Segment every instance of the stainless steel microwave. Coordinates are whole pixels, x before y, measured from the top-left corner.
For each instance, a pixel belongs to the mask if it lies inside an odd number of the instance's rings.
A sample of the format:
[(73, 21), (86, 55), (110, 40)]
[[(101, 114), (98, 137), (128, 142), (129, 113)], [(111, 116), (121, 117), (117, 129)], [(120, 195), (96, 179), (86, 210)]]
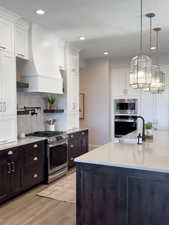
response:
[(115, 102), (115, 115), (137, 115), (138, 113), (138, 99), (116, 99)]

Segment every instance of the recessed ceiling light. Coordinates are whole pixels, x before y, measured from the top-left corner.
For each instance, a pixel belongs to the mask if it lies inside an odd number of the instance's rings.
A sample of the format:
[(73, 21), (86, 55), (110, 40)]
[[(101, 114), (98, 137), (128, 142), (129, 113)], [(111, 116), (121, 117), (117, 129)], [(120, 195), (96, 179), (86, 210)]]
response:
[(36, 9), (36, 14), (40, 15), (44, 15), (46, 12), (43, 10), (42, 9), (38, 9), (37, 11)]
[(107, 52), (104, 52), (104, 55), (109, 55), (109, 52), (105, 51)]
[(83, 35), (82, 37), (81, 35), (80, 40), (82, 40), (82, 41), (86, 39)]

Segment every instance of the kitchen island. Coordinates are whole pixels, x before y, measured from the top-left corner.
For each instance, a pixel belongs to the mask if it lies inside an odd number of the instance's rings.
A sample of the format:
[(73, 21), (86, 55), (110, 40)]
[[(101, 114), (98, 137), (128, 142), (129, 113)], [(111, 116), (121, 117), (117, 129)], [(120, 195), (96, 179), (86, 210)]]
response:
[(169, 131), (156, 131), (153, 140), (148, 140), (142, 145), (123, 143), (109, 143), (76, 159), (77, 177), (77, 225), (169, 225)]

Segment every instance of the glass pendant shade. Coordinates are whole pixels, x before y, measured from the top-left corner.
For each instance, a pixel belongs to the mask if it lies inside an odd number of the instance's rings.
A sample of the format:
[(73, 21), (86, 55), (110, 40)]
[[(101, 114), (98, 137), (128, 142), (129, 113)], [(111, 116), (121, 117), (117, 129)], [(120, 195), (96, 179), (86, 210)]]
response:
[(152, 61), (150, 57), (146, 55), (142, 54), (136, 56), (131, 60), (130, 69), (130, 83), (131, 87), (135, 88), (136, 89), (143, 89), (149, 87), (151, 83), (152, 79)]
[(153, 65), (152, 70), (152, 82), (150, 86), (150, 92), (153, 93), (160, 93), (164, 91), (165, 89), (165, 73), (161, 71), (159, 66), (157, 65)]
[(149, 92), (153, 94), (163, 93), (161, 92), (165, 91), (165, 73), (161, 71), (159, 66), (157, 65), (153, 65), (152, 68), (152, 81), (150, 86), (146, 88), (144, 88), (145, 93), (146, 92)]

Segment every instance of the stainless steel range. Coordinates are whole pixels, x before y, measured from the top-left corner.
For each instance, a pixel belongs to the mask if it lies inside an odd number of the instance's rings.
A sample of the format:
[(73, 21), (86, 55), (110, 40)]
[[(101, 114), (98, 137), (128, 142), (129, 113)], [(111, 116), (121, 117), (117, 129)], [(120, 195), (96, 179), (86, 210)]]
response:
[(48, 144), (47, 148), (48, 168), (48, 183), (52, 182), (53, 181), (66, 174), (68, 170), (68, 152), (67, 141), (67, 137), (66, 133), (62, 132), (54, 131), (40, 131), (32, 134), (31, 135), (39, 137), (46, 137), (47, 139)]

